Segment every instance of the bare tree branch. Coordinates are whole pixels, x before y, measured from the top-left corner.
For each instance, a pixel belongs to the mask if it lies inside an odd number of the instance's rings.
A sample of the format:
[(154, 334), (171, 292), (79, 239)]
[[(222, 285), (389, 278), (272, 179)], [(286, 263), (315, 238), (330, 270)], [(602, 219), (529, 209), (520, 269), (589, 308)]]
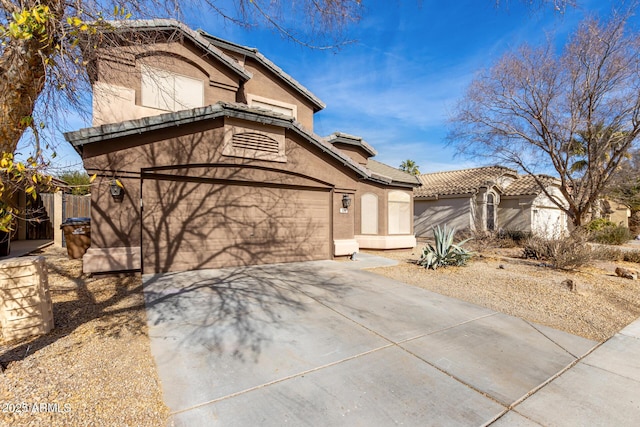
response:
[[(449, 140), (457, 146), (459, 153), (471, 157), (495, 160), (514, 166), (535, 177), (537, 173), (555, 170), (561, 182), (561, 189), (569, 204), (562, 207), (576, 225), (580, 225), (594, 204), (602, 194), (627, 153), (637, 142), (640, 131), (640, 34), (627, 28), (627, 21), (634, 11), (632, 7), (620, 12), (615, 11), (606, 22), (591, 17), (582, 23), (559, 54), (554, 53), (552, 40), (540, 48), (524, 46), (503, 56), (492, 68), (483, 72), (471, 84), (464, 99), (460, 102), (453, 117)], [(543, 182), (536, 180), (544, 191)]]

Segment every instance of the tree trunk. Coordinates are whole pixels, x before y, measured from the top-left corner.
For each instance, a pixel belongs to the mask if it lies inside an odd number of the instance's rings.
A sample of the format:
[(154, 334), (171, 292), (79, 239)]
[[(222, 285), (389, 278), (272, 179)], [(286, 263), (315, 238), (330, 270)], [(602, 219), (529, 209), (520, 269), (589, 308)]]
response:
[(598, 197), (593, 201), (591, 209), (591, 220), (599, 219), (602, 218), (602, 210), (601, 201)]
[(30, 40), (12, 39), (8, 42), (0, 59), (0, 151), (12, 153), (16, 150), (19, 140), (30, 123), (29, 119), (32, 115), (38, 97), (44, 88), (46, 75), (46, 66), (43, 59), (52, 56), (53, 50), (50, 45), (42, 46), (41, 42), (34, 37)]

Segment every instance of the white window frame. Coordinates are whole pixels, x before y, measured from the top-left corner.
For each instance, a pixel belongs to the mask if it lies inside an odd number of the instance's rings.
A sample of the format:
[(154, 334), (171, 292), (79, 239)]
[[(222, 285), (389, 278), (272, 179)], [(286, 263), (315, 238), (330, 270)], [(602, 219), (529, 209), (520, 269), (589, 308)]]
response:
[[(247, 102), (249, 107), (260, 108), (290, 116), (297, 120), (297, 107), (296, 105), (260, 96), (251, 94), (247, 94)], [(282, 111), (283, 110), (287, 110), (291, 112), (290, 114)]]

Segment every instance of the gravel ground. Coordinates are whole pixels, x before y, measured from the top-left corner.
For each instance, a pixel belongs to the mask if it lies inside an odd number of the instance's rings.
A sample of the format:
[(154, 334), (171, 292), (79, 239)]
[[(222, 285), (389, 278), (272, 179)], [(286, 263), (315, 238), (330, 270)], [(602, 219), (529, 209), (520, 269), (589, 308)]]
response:
[[(421, 252), (417, 248), (413, 250), (379, 251), (363, 251), (402, 261), (398, 266), (372, 269), (376, 273), (439, 293), (486, 307), (494, 310), (548, 326), (590, 339), (600, 341), (607, 339), (640, 316), (640, 280), (630, 280), (617, 277), (614, 272), (617, 265), (638, 269), (638, 264), (622, 262), (597, 262), (590, 266), (569, 272), (540, 266), (540, 263), (519, 258), (520, 249), (488, 249), (474, 257), (468, 266), (441, 268), (435, 271), (426, 269), (415, 264)], [(571, 292), (562, 282), (566, 279), (572, 279), (577, 286), (577, 291)]]
[[(0, 345), (0, 364), (4, 372), (0, 374), (0, 425), (26, 426), (165, 426), (168, 416), (168, 408), (163, 404), (161, 388), (150, 349), (140, 274), (85, 277), (81, 275), (81, 260), (67, 260), (66, 250), (49, 246), (40, 255), (46, 256), (49, 273), (49, 284), (52, 296), (55, 328), (51, 333), (33, 340)], [(39, 412), (42, 403), (51, 404), (47, 409), (54, 412)], [(18, 408), (30, 413), (17, 413)]]

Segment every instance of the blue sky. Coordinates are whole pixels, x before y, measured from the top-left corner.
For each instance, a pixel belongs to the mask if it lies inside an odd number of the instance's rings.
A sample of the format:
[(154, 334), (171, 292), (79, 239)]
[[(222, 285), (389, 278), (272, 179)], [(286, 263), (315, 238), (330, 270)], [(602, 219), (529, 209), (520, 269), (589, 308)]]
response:
[[(361, 136), (379, 151), (376, 159), (396, 167), (405, 159), (415, 160), (423, 173), (477, 166), (472, 160), (454, 157), (454, 149), (446, 146), (447, 118), (477, 72), (484, 67), (490, 67), (501, 55), (525, 42), (536, 45), (551, 37), (560, 45), (586, 14), (596, 12), (606, 15), (615, 1), (603, 0), (579, 0), (580, 7), (560, 14), (548, 9), (529, 11), (517, 0), (510, 0), (508, 6), (495, 7), (495, 0), (460, 0), (456, 1), (426, 0), (394, 1), (364, 0), (365, 8), (363, 19), (349, 28), (347, 37), (357, 41), (338, 50), (310, 50), (283, 39), (272, 31), (263, 29), (244, 30), (210, 16), (187, 19), (187, 24), (228, 40), (257, 48), (326, 103), (328, 107), (315, 115), (315, 132), (323, 137), (337, 131)], [(65, 142), (55, 164), (75, 169), (81, 165), (79, 158)], [(79, 120), (72, 120), (69, 125), (71, 130), (86, 126)]]

